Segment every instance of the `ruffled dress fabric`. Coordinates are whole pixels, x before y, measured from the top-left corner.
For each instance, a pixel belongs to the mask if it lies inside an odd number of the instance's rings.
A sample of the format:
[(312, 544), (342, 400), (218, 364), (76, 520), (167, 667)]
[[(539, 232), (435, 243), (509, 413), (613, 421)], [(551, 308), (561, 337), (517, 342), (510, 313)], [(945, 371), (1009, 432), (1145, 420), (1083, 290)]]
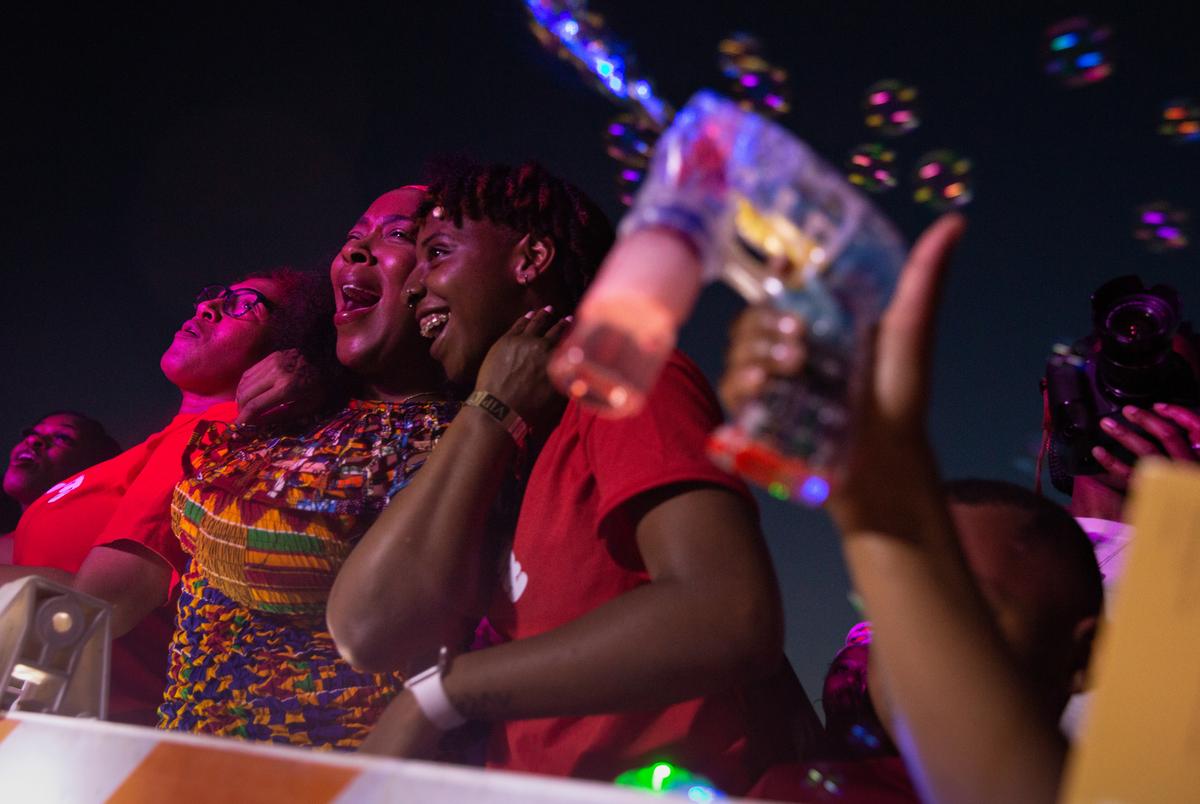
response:
[(159, 728), (349, 751), (357, 747), (404, 682), (399, 674), (360, 673), (341, 659), (325, 626), (326, 601), (338, 570), (353, 547), (394, 494), (409, 482), (458, 410), (458, 403), (393, 403), (354, 401), (341, 414), (300, 434), (267, 437), (250, 428), (213, 425), (197, 430), (185, 460), (188, 477), (175, 488), (171, 525), (192, 562), (183, 577), (176, 630), (171, 645), (167, 687), (159, 715)]

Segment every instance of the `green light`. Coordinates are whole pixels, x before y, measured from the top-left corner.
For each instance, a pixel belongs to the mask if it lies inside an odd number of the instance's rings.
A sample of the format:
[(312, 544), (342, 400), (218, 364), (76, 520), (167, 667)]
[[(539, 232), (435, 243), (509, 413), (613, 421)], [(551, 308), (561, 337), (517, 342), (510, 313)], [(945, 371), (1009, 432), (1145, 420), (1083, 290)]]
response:
[(774, 498), (785, 501), (789, 499), (790, 493), (788, 486), (783, 483), (776, 481), (768, 485), (768, 493)]
[(658, 763), (653, 767), (652, 774), (651, 789), (660, 793), (663, 789), (663, 783), (673, 774), (673, 769), (671, 765), (667, 763)]
[(614, 780), (616, 785), (635, 788), (662, 795), (676, 796), (698, 802), (709, 802), (723, 797), (721, 792), (712, 786), (711, 781), (704, 777), (690, 772), (669, 762), (661, 761), (650, 765), (624, 772)]

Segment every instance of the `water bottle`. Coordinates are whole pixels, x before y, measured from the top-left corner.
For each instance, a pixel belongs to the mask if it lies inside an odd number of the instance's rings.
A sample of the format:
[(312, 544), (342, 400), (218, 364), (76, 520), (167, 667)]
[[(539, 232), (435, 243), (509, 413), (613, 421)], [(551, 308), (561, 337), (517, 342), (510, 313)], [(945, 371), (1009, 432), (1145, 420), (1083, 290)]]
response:
[(800, 377), (770, 381), (761, 395), (710, 437), (709, 452), (719, 464), (765, 487), (774, 496), (816, 506), (824, 502), (842, 454), (861, 341), (890, 299), (907, 250), (897, 230), (834, 169), (786, 130), (706, 90), (693, 97), (659, 141), (642, 187), (620, 227), (618, 240), (578, 309), (576, 327), (551, 358), (550, 375), (565, 393), (604, 416), (629, 416), (641, 409), (675, 343), (679, 327), (690, 314), (702, 285), (721, 278), (751, 303), (766, 303), (800, 315), (806, 321), (806, 361)]

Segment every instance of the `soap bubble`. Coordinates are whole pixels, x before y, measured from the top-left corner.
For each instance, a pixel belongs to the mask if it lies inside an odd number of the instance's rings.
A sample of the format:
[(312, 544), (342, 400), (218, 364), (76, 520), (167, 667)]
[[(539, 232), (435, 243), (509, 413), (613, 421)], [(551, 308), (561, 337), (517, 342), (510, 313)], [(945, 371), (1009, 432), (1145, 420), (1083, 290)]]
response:
[(914, 171), (914, 182), (916, 186), (913, 200), (939, 211), (943, 211), (964, 206), (971, 201), (973, 194), (972, 166), (970, 161), (949, 150), (943, 149), (930, 152), (918, 159)]
[(635, 194), (645, 176), (645, 169), (628, 166), (621, 166), (618, 171), (616, 179), (617, 183), (619, 200), (626, 206), (632, 205)]
[(899, 136), (917, 128), (920, 123), (919, 110), (917, 104), (918, 92), (916, 88), (898, 80), (887, 79), (877, 82), (868, 88), (864, 100), (865, 123), (869, 128), (876, 129), (886, 136)]
[(604, 135), (606, 153), (620, 164), (637, 168), (644, 168), (651, 157), (659, 132), (641, 116), (629, 113), (623, 113), (614, 118), (607, 126)]
[(1190, 232), (1189, 222), (1190, 216), (1187, 211), (1175, 207), (1168, 202), (1160, 201), (1144, 205), (1138, 209), (1134, 232), (1134, 236), (1145, 243), (1147, 249), (1153, 253), (1161, 253), (1184, 248), (1188, 245)]
[(850, 183), (874, 193), (882, 192), (897, 185), (897, 179), (895, 173), (895, 152), (881, 144), (874, 143), (860, 145), (852, 150), (847, 162), (847, 176)]
[(1098, 82), (1112, 73), (1109, 42), (1111, 31), (1109, 27), (1096, 25), (1086, 16), (1078, 16), (1061, 21), (1046, 29), (1044, 37), (1045, 71), (1068, 87), (1078, 87)]
[(787, 70), (770, 63), (764, 58), (762, 45), (758, 39), (747, 33), (735, 33), (724, 39), (718, 44), (718, 61), (722, 74), (731, 79), (731, 92), (742, 108), (769, 117), (777, 117), (790, 111), (790, 93)]
[(1200, 104), (1191, 98), (1176, 98), (1165, 103), (1162, 110), (1159, 132), (1178, 143), (1192, 142), (1200, 139)]

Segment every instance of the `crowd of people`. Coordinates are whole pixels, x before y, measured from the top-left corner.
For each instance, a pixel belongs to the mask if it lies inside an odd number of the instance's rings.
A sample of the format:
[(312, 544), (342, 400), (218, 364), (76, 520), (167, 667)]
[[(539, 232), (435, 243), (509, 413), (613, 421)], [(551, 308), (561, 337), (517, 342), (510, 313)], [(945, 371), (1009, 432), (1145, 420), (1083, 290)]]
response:
[[(458, 163), (444, 167), (427, 186), (408, 185), (379, 196), (353, 224), (326, 277), (283, 267), (204, 288), (161, 359), (162, 372), (181, 392), (180, 410), (166, 427), (123, 453), (98, 422), (72, 410), (50, 413), (32, 426), (11, 452), (3, 489), (22, 510), (11, 535), (0, 539), (0, 583), (36, 574), (106, 600), (113, 606), (111, 719), (166, 729), (610, 781), (628, 769), (664, 760), (705, 776), (726, 793), (805, 801), (835, 795), (845, 801), (1051, 801), (1056, 795), (1068, 742), (1059, 721), (1072, 696), (1085, 690), (1090, 649), (1128, 532), (1119, 525), (1129, 462), (1097, 446), (1104, 472), (1077, 483), (1070, 513), (1037, 493), (995, 480), (942, 481), (927, 432), (934, 313), (951, 253), (966, 225), (957, 214), (940, 218), (916, 243), (873, 342), (854, 408), (846, 465), (829, 501), (854, 585), (869, 617), (834, 659), (822, 694), (823, 724), (784, 657), (780, 592), (749, 489), (706, 457), (705, 436), (770, 382), (804, 371), (804, 322), (772, 307), (751, 308), (736, 322), (719, 399), (694, 364), (676, 350), (640, 415), (603, 419), (556, 393), (545, 363), (615, 238), (610, 221), (582, 191), (538, 166)], [(1164, 404), (1103, 421), (1105, 432), (1132, 454), (1198, 460), (1200, 417), (1187, 407)]]

